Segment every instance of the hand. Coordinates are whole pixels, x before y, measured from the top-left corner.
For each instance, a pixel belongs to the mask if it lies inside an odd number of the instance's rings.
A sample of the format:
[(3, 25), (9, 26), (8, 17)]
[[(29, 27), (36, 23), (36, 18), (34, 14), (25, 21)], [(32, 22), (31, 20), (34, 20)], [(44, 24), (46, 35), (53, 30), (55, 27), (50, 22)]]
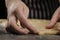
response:
[[(21, 26), (18, 26), (17, 23), (17, 17), (16, 19), (15, 15), (12, 14), (12, 15), (8, 17), (8, 26), (10, 26), (14, 29), (12, 29), (13, 33), (15, 31), (16, 32), (20, 34), (28, 34), (29, 32), (29, 31), (25, 29)], [(13, 30), (14, 30), (14, 31), (13, 31)]]

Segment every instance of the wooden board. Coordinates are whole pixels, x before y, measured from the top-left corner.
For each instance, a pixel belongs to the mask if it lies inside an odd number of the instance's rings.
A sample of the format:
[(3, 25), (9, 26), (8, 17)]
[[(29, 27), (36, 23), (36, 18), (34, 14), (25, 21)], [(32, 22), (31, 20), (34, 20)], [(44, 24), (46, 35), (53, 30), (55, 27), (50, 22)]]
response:
[[(47, 20), (35, 19), (29, 19), (29, 22), (36, 28), (37, 28), (38, 31), (40, 35), (44, 35), (53, 34), (57, 34), (58, 30), (57, 31), (57, 27), (59, 23), (58, 23), (54, 26), (56, 27), (52, 29), (48, 29), (44, 28), (46, 27), (46, 25), (51, 21)], [(6, 28), (7, 26), (7, 20), (5, 19), (0, 19), (0, 25), (1, 25)], [(19, 25), (19, 22), (18, 23)]]

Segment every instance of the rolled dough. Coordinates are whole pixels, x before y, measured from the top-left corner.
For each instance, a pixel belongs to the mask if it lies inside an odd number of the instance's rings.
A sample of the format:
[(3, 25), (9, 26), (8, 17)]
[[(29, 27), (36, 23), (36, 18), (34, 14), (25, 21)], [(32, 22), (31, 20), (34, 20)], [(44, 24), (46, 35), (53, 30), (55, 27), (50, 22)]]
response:
[[(47, 29), (46, 28), (45, 29), (46, 25), (51, 21), (47, 20), (35, 19), (29, 19), (29, 21), (36, 29), (37, 27), (37, 29), (39, 33), (39, 35), (48, 35), (53, 34), (57, 34), (58, 30), (57, 31), (57, 27), (59, 23), (57, 23), (53, 29)], [(5, 19), (0, 19), (0, 25), (1, 25), (6, 28), (7, 26), (7, 20)], [(17, 24), (19, 25), (19, 20)]]

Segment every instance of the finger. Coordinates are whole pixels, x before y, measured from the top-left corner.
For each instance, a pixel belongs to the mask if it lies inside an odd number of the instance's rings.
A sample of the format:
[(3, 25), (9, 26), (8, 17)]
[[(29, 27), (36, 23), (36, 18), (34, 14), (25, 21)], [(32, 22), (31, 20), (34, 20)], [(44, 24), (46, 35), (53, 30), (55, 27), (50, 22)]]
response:
[(22, 34), (27, 34), (29, 33), (25, 30), (20, 28), (22, 27), (18, 26), (17, 27), (16, 20), (15, 16), (11, 16), (13, 17), (10, 17), (9, 22), (10, 20), (10, 25), (11, 25), (15, 32)]
[(54, 25), (53, 24), (49, 24), (45, 27), (48, 29), (54, 28)]

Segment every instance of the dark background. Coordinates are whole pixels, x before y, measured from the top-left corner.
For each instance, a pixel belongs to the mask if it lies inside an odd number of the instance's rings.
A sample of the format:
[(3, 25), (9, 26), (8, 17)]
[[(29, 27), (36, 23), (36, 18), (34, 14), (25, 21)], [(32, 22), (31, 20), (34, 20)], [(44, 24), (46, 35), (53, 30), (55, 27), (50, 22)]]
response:
[(0, 19), (4, 18), (5, 20), (7, 17), (7, 12), (5, 4), (5, 0), (0, 0)]
[(59, 6), (59, 0), (21, 0), (29, 7), (30, 13), (29, 14), (29, 18), (31, 18), (34, 19), (32, 18), (37, 19), (51, 19), (51, 18), (55, 11)]

